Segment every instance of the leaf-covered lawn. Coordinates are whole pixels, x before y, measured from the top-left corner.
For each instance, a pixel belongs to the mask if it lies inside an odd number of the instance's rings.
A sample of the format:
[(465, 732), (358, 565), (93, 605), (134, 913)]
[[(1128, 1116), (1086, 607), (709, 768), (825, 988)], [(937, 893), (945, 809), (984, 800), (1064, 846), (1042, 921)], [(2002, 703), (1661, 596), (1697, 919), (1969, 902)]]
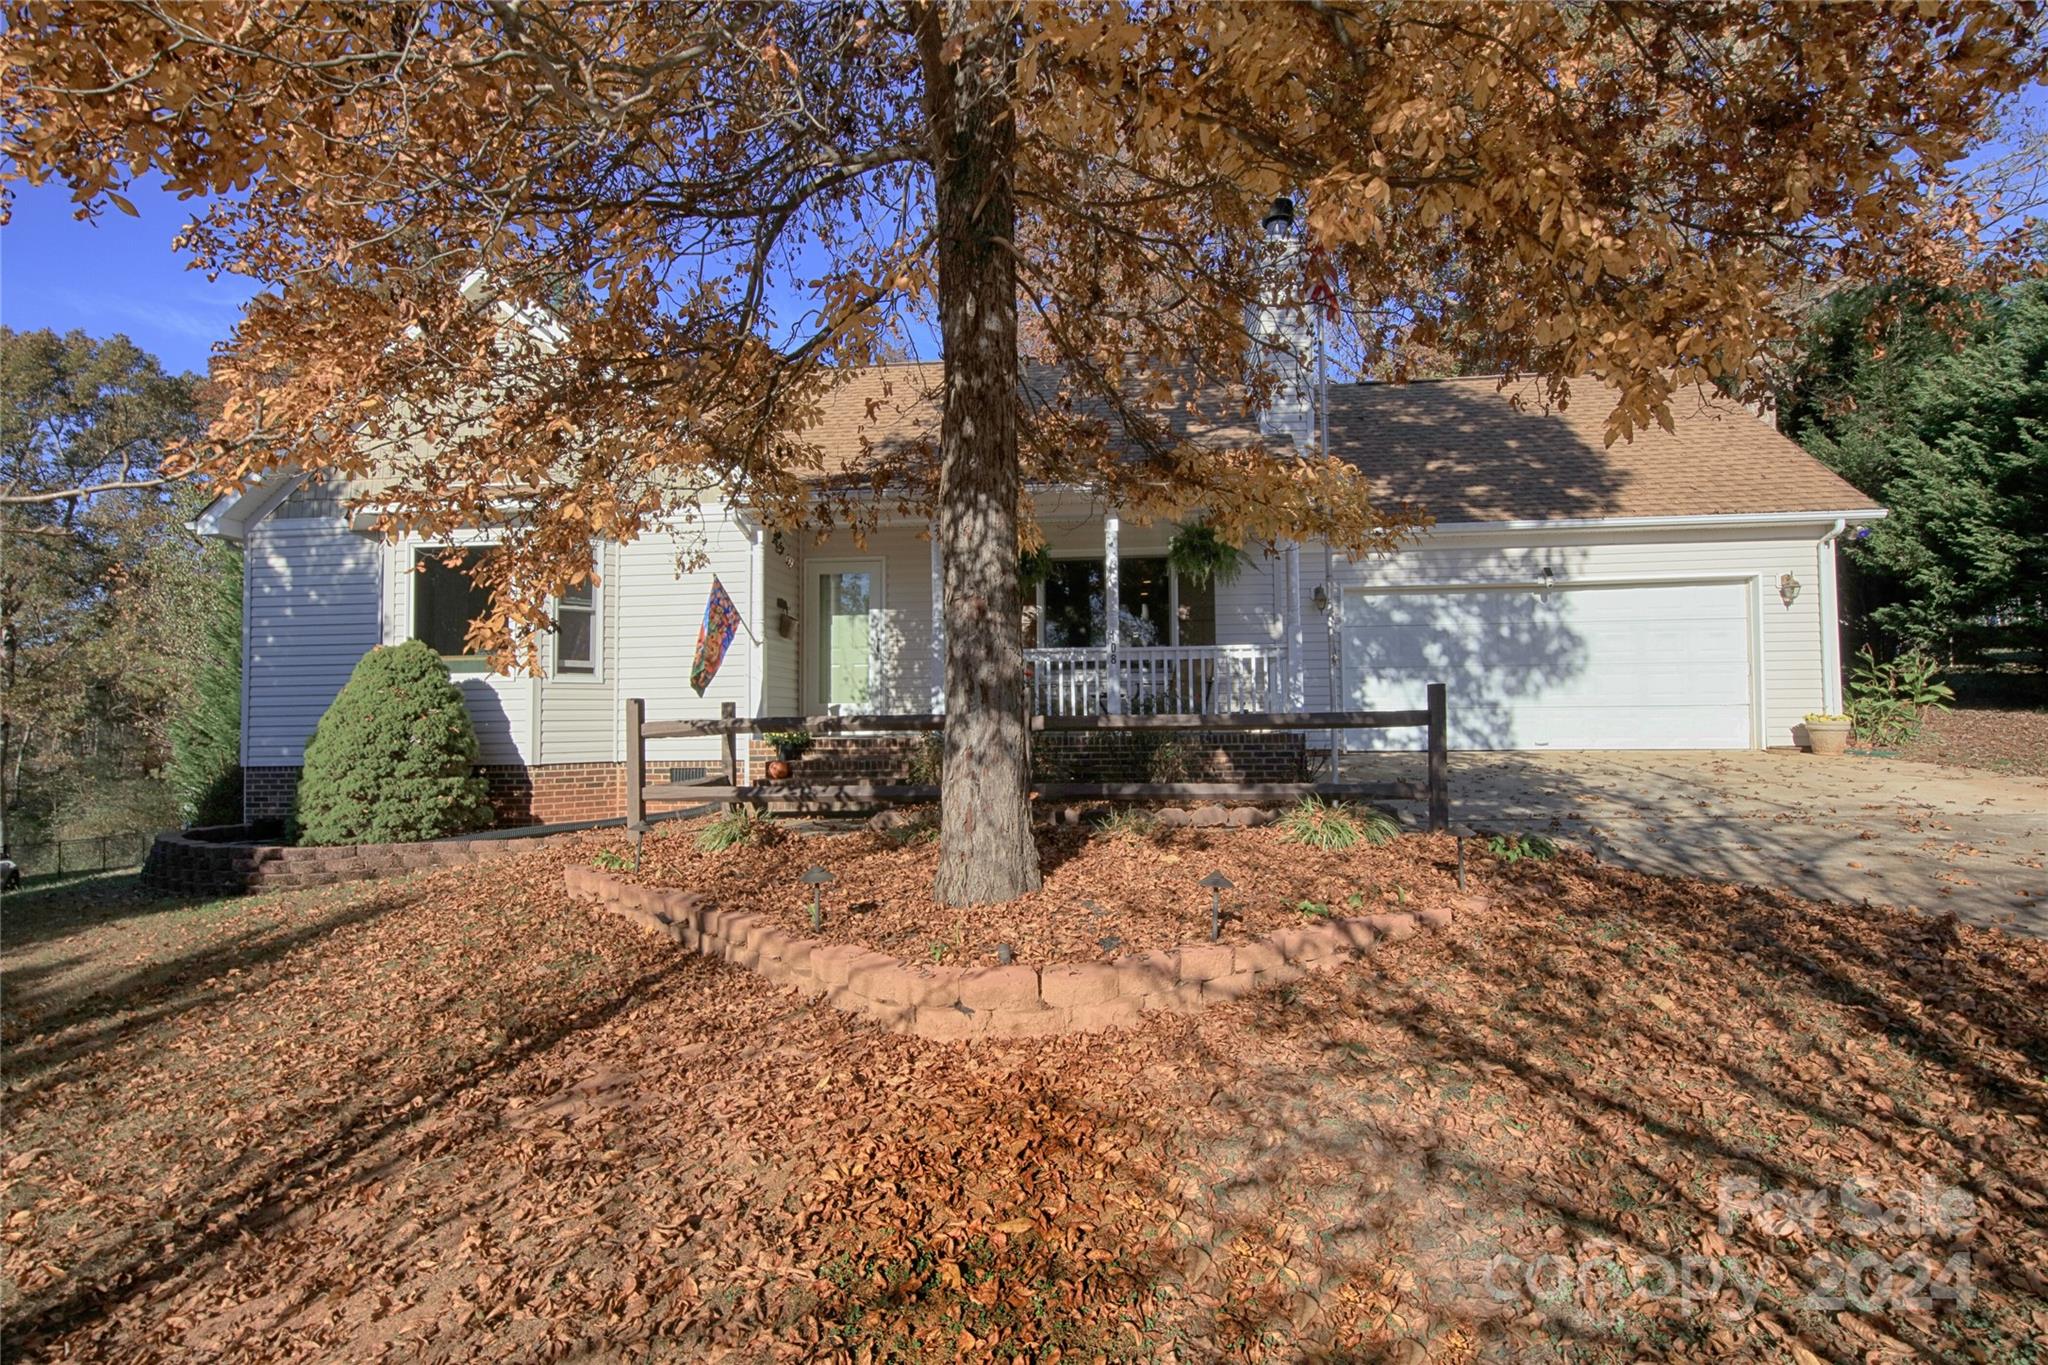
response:
[[(193, 906), (147, 900), (110, 880), (11, 897), (5, 909), (5, 1332), (11, 1358), (144, 1359), (1017, 1359), (1905, 1358), (2031, 1360), (2048, 1329), (2048, 1169), (2041, 1126), (2048, 1055), (2048, 948), (1967, 928), (1613, 871), (1574, 859), (1501, 871), (1489, 911), (1263, 998), (1118, 1035), (960, 1048), (889, 1036), (564, 901), (559, 848), (491, 866), (388, 884)], [(1839, 1199), (1809, 1218), (1784, 1197), (1855, 1179), (1870, 1205), (1900, 1215), (1904, 1189), (1947, 1198), (1929, 1227), (1853, 1225)], [(1841, 1309), (1806, 1301), (1845, 1286), (1827, 1265), (1861, 1259), (1863, 1277)], [(1933, 1262), (1921, 1298), (1909, 1251)]]

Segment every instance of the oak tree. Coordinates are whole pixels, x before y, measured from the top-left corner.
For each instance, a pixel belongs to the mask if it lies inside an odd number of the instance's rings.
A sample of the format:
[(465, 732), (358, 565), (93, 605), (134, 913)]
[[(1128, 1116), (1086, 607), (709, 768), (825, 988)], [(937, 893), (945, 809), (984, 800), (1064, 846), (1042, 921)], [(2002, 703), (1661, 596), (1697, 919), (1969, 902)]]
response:
[[(1423, 514), (1373, 506), (1361, 476), (1311, 450), (1257, 440), (1244, 420), (1289, 374), (1247, 325), (1271, 276), (1259, 218), (1278, 194), (1305, 205), (1293, 259), (1347, 364), (1394, 379), (1431, 354), (1474, 354), (1547, 378), (1556, 399), (1584, 376), (1611, 386), (1616, 437), (1661, 419), (1688, 385), (1757, 391), (1764, 344), (1790, 333), (1783, 299), (1828, 274), (1945, 276), (1998, 263), (2004, 243), (1949, 179), (2003, 97), (2039, 75), (2038, 5), (1617, 5), (898, 0), (806, 4), (495, 0), (398, 5), (17, 1), (0, 42), (12, 173), (67, 182), (87, 209), (124, 208), (123, 188), (142, 175), (209, 201), (184, 239), (198, 264), (267, 281), (218, 367), (231, 396), (197, 468), (230, 483), (287, 460), (342, 480), (376, 477), (382, 530), (430, 532), (512, 510), (503, 549), (486, 566), (496, 610), (479, 632), (508, 652), (545, 617), (546, 594), (583, 569), (592, 537), (628, 537), (716, 498), (741, 499), (774, 527), (862, 526), (886, 506), (931, 511), (942, 547), (947, 720), (940, 898), (962, 904), (1005, 898), (1037, 884), (1027, 816), (1017, 575), (1022, 481), (1087, 482), (1141, 518), (1196, 513), (1237, 542), (1323, 534), (1351, 554), (1390, 548)], [(929, 322), (945, 359), (937, 446), (925, 465), (896, 450), (829, 471), (810, 432), (835, 385)], [(506, 320), (529, 319), (532, 344), (507, 344)], [(1020, 375), (1019, 316), (1037, 362)]]

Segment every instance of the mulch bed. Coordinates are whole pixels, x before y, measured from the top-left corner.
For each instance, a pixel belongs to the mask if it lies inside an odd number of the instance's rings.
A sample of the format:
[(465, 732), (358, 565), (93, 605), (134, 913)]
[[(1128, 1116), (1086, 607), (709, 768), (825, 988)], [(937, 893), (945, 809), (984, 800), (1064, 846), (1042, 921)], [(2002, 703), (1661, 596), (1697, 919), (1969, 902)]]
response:
[(1950, 711), (1932, 713), (1915, 738), (1898, 751), (1898, 756), (1907, 760), (2017, 774), (2048, 776), (2048, 710), (1958, 708)]
[[(1081, 963), (1204, 941), (1210, 937), (1211, 893), (1198, 882), (1219, 870), (1235, 885), (1224, 896), (1223, 942), (1235, 943), (1322, 919), (1450, 905), (1458, 897), (1455, 842), (1448, 836), (1402, 836), (1385, 845), (1324, 853), (1289, 840), (1277, 829), (1160, 829), (1148, 836), (1114, 835), (1089, 827), (1040, 825), (1038, 839), (1045, 878), (1042, 890), (1004, 904), (963, 911), (937, 906), (932, 893), (938, 857), (936, 840), (905, 841), (878, 832), (784, 833), (771, 848), (704, 852), (695, 843), (704, 821), (673, 823), (646, 837), (641, 870), (620, 874), (648, 885), (704, 892), (722, 907), (772, 914), (794, 934), (861, 945), (917, 963), (964, 966), (996, 962), (998, 945), (1008, 944), (1019, 963)], [(831, 870), (822, 929), (810, 928), (811, 889), (797, 880), (813, 864)], [(1491, 865), (1476, 841), (1467, 841), (1468, 881), (1477, 890)], [(628, 846), (616, 835), (609, 843), (619, 852)]]

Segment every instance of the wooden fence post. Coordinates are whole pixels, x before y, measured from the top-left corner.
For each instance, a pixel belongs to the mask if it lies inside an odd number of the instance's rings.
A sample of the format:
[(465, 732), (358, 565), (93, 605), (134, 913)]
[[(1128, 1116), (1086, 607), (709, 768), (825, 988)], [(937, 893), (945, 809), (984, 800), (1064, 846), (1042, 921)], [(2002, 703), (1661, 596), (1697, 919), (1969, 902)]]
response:
[[(724, 786), (735, 788), (738, 784), (738, 770), (736, 732), (731, 728), (726, 728), (722, 735), (722, 757)], [(720, 713), (721, 721), (729, 724), (736, 720), (736, 703), (728, 701), (721, 704)], [(734, 809), (734, 803), (728, 802), (724, 808), (729, 811)]]
[(625, 782), (625, 817), (628, 830), (636, 833), (645, 826), (644, 789), (645, 782), (644, 699), (632, 698), (625, 702), (625, 741), (626, 745)]
[(1449, 806), (1447, 768), (1447, 701), (1445, 684), (1437, 682), (1427, 685), (1428, 741), (1428, 827), (1431, 832), (1441, 832), (1449, 827)]

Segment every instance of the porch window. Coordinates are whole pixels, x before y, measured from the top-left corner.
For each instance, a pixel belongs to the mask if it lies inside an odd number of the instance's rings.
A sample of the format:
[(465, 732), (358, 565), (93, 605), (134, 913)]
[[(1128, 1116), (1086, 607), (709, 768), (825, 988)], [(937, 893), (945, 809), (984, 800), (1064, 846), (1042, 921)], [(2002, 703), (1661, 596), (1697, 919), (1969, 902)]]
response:
[[(1207, 645), (1215, 643), (1215, 602), (1213, 584), (1195, 585), (1176, 579), (1165, 557), (1123, 557), (1118, 560), (1120, 622), (1119, 641), (1126, 646)], [(1102, 647), (1106, 642), (1103, 563), (1098, 559), (1057, 560), (1042, 586), (1040, 644), (1050, 648)]]
[(482, 656), (465, 641), (471, 622), (489, 614), (490, 592), (471, 576), (486, 554), (486, 547), (474, 547), (452, 552), (445, 547), (416, 550), (413, 595), (413, 634), (449, 661), (478, 661)]

